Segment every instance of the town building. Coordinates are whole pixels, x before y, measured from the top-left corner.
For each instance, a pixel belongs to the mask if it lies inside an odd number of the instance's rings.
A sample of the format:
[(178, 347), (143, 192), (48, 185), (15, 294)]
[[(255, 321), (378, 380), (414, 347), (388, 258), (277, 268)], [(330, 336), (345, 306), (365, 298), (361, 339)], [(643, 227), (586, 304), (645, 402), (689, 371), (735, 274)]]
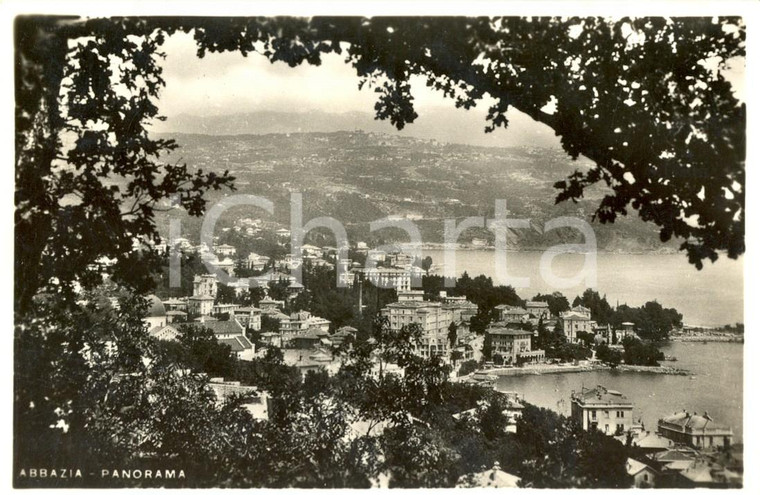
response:
[(149, 330), (149, 334), (153, 337), (159, 340), (168, 341), (174, 341), (179, 337), (180, 333), (176, 327), (172, 325), (164, 325), (166, 326), (155, 327)]
[(211, 296), (214, 300), (217, 295), (217, 288), (218, 288), (216, 275), (208, 274), (203, 274), (201, 275), (195, 275), (193, 282), (193, 295), (198, 296), (202, 295)]
[(293, 342), (293, 347), (297, 349), (314, 349), (323, 346), (330, 346), (331, 342), (329, 338), (329, 332), (315, 328), (309, 328), (309, 329), (296, 335), (292, 340)]
[(527, 321), (530, 315), (530, 313), (524, 308), (502, 304), (495, 307), (498, 312), (500, 321), (508, 323), (522, 323)]
[(282, 348), (282, 340), (279, 332), (264, 332), (259, 335), (261, 344), (267, 347), (273, 347)]
[(343, 344), (347, 341), (354, 341), (358, 332), (358, 330), (353, 327), (348, 326), (344, 326), (338, 329), (337, 329), (335, 333), (330, 336), (331, 346), (337, 347)]
[(222, 378), (210, 378), (208, 386), (214, 393), (218, 402), (222, 404), (228, 399), (234, 398), (242, 400), (240, 404), (254, 419), (266, 421), (269, 419), (269, 405), (270, 399), (269, 394), (252, 386), (243, 385), (238, 381), (226, 381)]
[(187, 313), (183, 311), (174, 310), (166, 311), (167, 321), (168, 324), (175, 323), (184, 323), (187, 319)]
[(236, 252), (236, 247), (226, 244), (215, 246), (214, 251), (222, 256), (235, 256)]
[(226, 257), (221, 260), (214, 258), (209, 260), (209, 263), (216, 269), (225, 271), (228, 275), (234, 276), (235, 272), (235, 263), (230, 257)]
[(261, 271), (266, 267), (270, 260), (270, 258), (266, 256), (260, 255), (256, 253), (250, 253), (242, 262), (242, 266), (247, 269), (252, 270), (256, 270)]
[(188, 303), (187, 298), (171, 298), (163, 301), (164, 306), (167, 311), (178, 311), (187, 312), (188, 307)]
[(501, 470), (498, 460), (492, 468), (484, 471), (464, 475), (459, 478), (456, 485), (457, 488), (520, 488), (521, 478)]
[(638, 338), (635, 329), (635, 324), (631, 322), (623, 322), (620, 328), (614, 330), (616, 334), (617, 343), (622, 343), (623, 339), (629, 337)]
[(233, 316), (245, 329), (257, 332), (261, 330), (261, 321), (262, 311), (260, 308), (252, 307), (239, 307), (234, 310)]
[(212, 331), (219, 342), (229, 346), (232, 352), (238, 359), (245, 360), (253, 360), (255, 351), (254, 346), (246, 336), (245, 331), (242, 325), (234, 319), (225, 321), (202, 319), (199, 325), (208, 328)]
[(320, 317), (314, 316), (307, 311), (300, 311), (291, 314), (289, 318), (280, 320), (279, 329), (283, 346), (292, 341), (299, 335), (304, 334), (309, 330), (318, 330), (327, 333), (329, 329), (330, 321)]
[(633, 482), (632, 485), (633, 488), (653, 488), (655, 485), (655, 480), (658, 474), (657, 470), (651, 466), (633, 458), (628, 458), (626, 462), (626, 470), (628, 475), (631, 476)]
[(526, 309), (533, 317), (538, 318), (544, 318), (548, 317), (550, 313), (548, 303), (544, 301), (527, 301), (526, 304)]
[(424, 291), (410, 291), (399, 291), (397, 302), (391, 303), (381, 310), (381, 316), (387, 317), (391, 330), (399, 330), (405, 326), (414, 323), (418, 324), (422, 330), (421, 344), (416, 348), (416, 352), (423, 357), (440, 356), (448, 360), (449, 353), (448, 327), (452, 322), (452, 312), (445, 310), (440, 302), (424, 301)]
[(633, 403), (628, 398), (618, 391), (608, 389), (599, 385), (595, 388), (584, 388), (579, 392), (573, 391), (571, 395), (571, 416), (583, 429), (588, 431), (596, 429), (610, 435), (620, 435), (630, 430), (633, 424)]
[(412, 275), (410, 270), (399, 268), (376, 267), (374, 268), (360, 268), (355, 271), (365, 278), (363, 279), (368, 281), (377, 287), (384, 288), (390, 288), (394, 289), (398, 292), (407, 291), (411, 290)]
[(284, 307), (284, 301), (280, 300), (276, 300), (267, 296), (259, 301), (259, 308), (261, 308), (262, 312), (266, 312), (270, 310), (278, 310)]
[(514, 365), (526, 362), (536, 362), (543, 361), (545, 356), (545, 351), (542, 350), (532, 351), (531, 346), (532, 332), (510, 327), (501, 322), (489, 325), (486, 331), (486, 335), (490, 338), (492, 359), (498, 353), (503, 359), (504, 364), (510, 364)]
[(568, 311), (561, 313), (559, 319), (559, 324), (568, 342), (573, 343), (577, 342), (577, 336), (578, 332), (585, 332), (593, 334), (596, 327), (596, 322), (591, 319), (590, 309), (579, 306)]
[(211, 315), (213, 312), (215, 298), (209, 295), (194, 295), (188, 298), (188, 314), (195, 316), (199, 315), (204, 316)]
[(707, 449), (730, 446), (733, 438), (733, 433), (731, 428), (715, 422), (711, 416), (706, 412), (702, 414), (691, 413), (684, 410), (667, 417), (658, 420), (658, 432), (663, 436), (672, 440), (678, 444), (685, 445), (700, 449)]
[(459, 297), (445, 297), (443, 304), (443, 309), (452, 313), (452, 320), (456, 323), (462, 322), (469, 323), (470, 319), (477, 314), (478, 308), (476, 304), (466, 300), (464, 296)]
[(212, 309), (212, 314), (217, 317), (221, 315), (225, 314), (231, 317), (234, 315), (235, 310), (241, 307), (241, 304), (233, 303), (224, 303), (222, 304), (215, 304)]

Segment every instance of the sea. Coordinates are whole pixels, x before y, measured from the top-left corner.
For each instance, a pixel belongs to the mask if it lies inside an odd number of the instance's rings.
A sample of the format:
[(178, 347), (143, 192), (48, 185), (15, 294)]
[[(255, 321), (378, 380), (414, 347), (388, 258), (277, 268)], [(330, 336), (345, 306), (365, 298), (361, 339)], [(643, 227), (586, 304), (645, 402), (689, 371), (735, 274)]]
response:
[(605, 370), (536, 375), (500, 376), (496, 384), (497, 390), (517, 392), (527, 402), (570, 416), (570, 398), (572, 391), (580, 391), (582, 387), (593, 387), (600, 385), (620, 392), (632, 400), (634, 407), (634, 421), (641, 421), (647, 431), (656, 431), (658, 419), (683, 410), (701, 414), (707, 412), (716, 422), (732, 427), (734, 435), (733, 443), (742, 443), (743, 427), (743, 344), (722, 342), (670, 342), (661, 346), (664, 353), (675, 357), (678, 361), (665, 363), (690, 371), (694, 376), (657, 374), (653, 373)]
[[(583, 271), (586, 257), (581, 254), (560, 254), (554, 258), (550, 268), (555, 276), (570, 280), (579, 275), (595, 273), (595, 277), (583, 277), (573, 285), (562, 287), (541, 273), (541, 258), (544, 253), (537, 251), (506, 252), (507, 274), (511, 277), (527, 279), (529, 286), (516, 288), (519, 296), (529, 299), (539, 293), (563, 292), (571, 302), (587, 288), (592, 288), (605, 296), (611, 305), (622, 304), (636, 307), (654, 299), (664, 306), (676, 308), (682, 315), (685, 325), (711, 327), (744, 322), (744, 300), (743, 257), (736, 260), (720, 258), (714, 263), (707, 261), (701, 271), (688, 263), (685, 254), (641, 254), (597, 253), (595, 263), (589, 262), (589, 270)], [(454, 267), (446, 266), (444, 249), (426, 249), (421, 254), (432, 258), (436, 274), (452, 273), (459, 277), (465, 270), (472, 278), (482, 274), (494, 278), (494, 283), (498, 283), (495, 266), (496, 250), (459, 249), (456, 254)]]

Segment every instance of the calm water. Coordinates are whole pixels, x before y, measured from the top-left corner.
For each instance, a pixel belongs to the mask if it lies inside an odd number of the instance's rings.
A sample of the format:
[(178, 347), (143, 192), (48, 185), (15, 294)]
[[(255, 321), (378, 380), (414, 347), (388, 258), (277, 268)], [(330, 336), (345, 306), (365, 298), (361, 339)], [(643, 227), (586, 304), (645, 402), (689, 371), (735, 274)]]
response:
[(691, 371), (696, 377), (612, 371), (597, 371), (591, 372), (498, 377), (497, 389), (504, 391), (515, 391), (524, 395), (525, 401), (569, 415), (570, 411), (570, 395), (572, 390), (580, 390), (582, 386), (592, 387), (598, 384), (617, 390), (628, 396), (634, 402), (634, 420), (642, 419), (647, 430), (656, 430), (657, 419), (684, 409), (701, 413), (707, 411), (716, 421), (733, 427), (735, 443), (742, 441), (743, 393), (743, 345), (734, 343), (698, 343), (672, 342), (663, 346), (663, 352), (676, 357), (678, 361), (670, 364)]
[[(684, 255), (598, 253), (597, 258), (597, 283), (595, 289), (606, 296), (612, 306), (617, 302), (637, 306), (651, 300), (656, 300), (666, 307), (674, 307), (684, 315), (684, 322), (691, 325), (716, 326), (743, 321), (743, 258), (732, 260), (721, 258), (714, 265), (708, 262), (700, 272), (688, 263)], [(529, 298), (540, 292), (544, 293), (559, 290), (571, 301), (588, 287), (582, 283), (567, 289), (557, 289), (543, 279), (539, 271), (542, 252), (508, 252), (507, 256), (508, 272), (511, 277), (530, 277), (530, 287), (518, 289), (518, 294), (524, 298)], [(495, 251), (459, 250), (457, 254), (455, 273), (460, 274), (465, 271), (472, 276), (483, 274), (493, 277)], [(571, 278), (580, 272), (585, 257), (577, 254), (563, 254), (554, 259), (552, 270), (559, 277)], [(440, 266), (439, 273), (443, 273), (444, 250), (424, 250), (423, 256), (431, 256), (435, 265)]]

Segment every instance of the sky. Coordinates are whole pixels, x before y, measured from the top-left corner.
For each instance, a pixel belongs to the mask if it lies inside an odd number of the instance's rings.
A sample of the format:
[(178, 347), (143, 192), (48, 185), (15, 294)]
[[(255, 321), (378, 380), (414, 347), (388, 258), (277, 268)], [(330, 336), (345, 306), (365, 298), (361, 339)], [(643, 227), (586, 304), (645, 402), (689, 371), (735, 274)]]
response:
[[(199, 115), (222, 115), (260, 111), (304, 112), (308, 111), (373, 113), (376, 96), (371, 88), (358, 89), (359, 79), (351, 67), (343, 61), (343, 56), (332, 54), (324, 56), (322, 66), (303, 65), (292, 69), (283, 63), (272, 64), (257, 53), (244, 57), (239, 53), (212, 53), (199, 60), (196, 55), (196, 46), (190, 35), (179, 33), (168, 38), (163, 48), (168, 57), (163, 63), (166, 86), (161, 95), (160, 105), (161, 113), (170, 119), (180, 114)], [(441, 127), (438, 139), (484, 146), (512, 146), (528, 142), (549, 147), (559, 146), (559, 140), (551, 129), (514, 110), (509, 111), (510, 128), (484, 134), (488, 103), (481, 103), (472, 110), (455, 109), (453, 102), (425, 85), (423, 78), (416, 76), (411, 81), (415, 107), (419, 117), (404, 133), (414, 136), (415, 124), (420, 130), (424, 126), (428, 133), (432, 127)], [(387, 122), (387, 133), (395, 132), (395, 128)]]
[[(262, 111), (304, 112), (308, 111), (373, 113), (376, 96), (371, 89), (358, 90), (359, 79), (341, 55), (331, 54), (323, 57), (322, 66), (302, 65), (293, 69), (282, 63), (272, 64), (263, 57), (254, 53), (245, 58), (239, 53), (210, 53), (200, 60), (196, 55), (196, 46), (190, 34), (178, 33), (167, 39), (164, 48), (167, 58), (163, 63), (166, 86), (161, 94), (160, 107), (162, 114), (168, 117), (170, 127), (172, 117), (184, 114), (200, 116), (213, 116)], [(509, 113), (510, 127), (487, 134), (484, 131), (488, 102), (482, 102), (472, 110), (456, 109), (452, 100), (444, 98), (442, 94), (426, 86), (422, 77), (415, 76), (411, 81), (416, 111), (419, 115), (417, 121), (408, 127), (404, 134), (415, 135), (415, 130), (440, 140), (487, 146), (510, 146), (526, 144), (548, 147), (559, 147), (559, 140), (551, 129), (512, 109)], [(737, 60), (724, 75), (733, 83), (738, 98), (744, 100), (744, 60)], [(386, 132), (396, 132), (388, 122)]]

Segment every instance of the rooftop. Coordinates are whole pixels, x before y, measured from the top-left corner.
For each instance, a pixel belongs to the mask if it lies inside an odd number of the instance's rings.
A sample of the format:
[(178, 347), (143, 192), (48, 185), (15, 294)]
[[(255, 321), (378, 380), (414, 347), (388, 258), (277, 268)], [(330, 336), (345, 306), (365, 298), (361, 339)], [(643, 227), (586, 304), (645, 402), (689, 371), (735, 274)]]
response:
[(715, 422), (711, 416), (706, 411), (701, 415), (694, 413), (690, 413), (685, 410), (659, 420), (658, 425), (674, 427), (686, 431), (690, 431), (699, 430), (704, 432), (717, 430), (730, 432), (730, 428), (724, 425)]
[(244, 335), (244, 330), (237, 320), (232, 319), (230, 320), (222, 321), (218, 320), (214, 321), (210, 321), (206, 320), (201, 323), (202, 326), (211, 330), (217, 335), (232, 334), (237, 334)]
[(245, 335), (235, 335), (234, 337), (226, 338), (219, 339), (219, 343), (224, 344), (229, 346), (233, 352), (240, 352), (249, 349), (253, 347), (252, 343), (249, 340)]
[(572, 392), (572, 399), (583, 406), (603, 405), (632, 406), (632, 402), (625, 396), (621, 393), (615, 390), (608, 389), (598, 384), (596, 388), (582, 388), (581, 392)]
[(150, 305), (148, 310), (147, 317), (159, 317), (166, 316), (166, 312), (164, 304), (158, 297), (154, 295), (149, 295), (147, 299)]
[(493, 335), (519, 336), (532, 336), (532, 332), (530, 332), (523, 330), (501, 326), (494, 326), (487, 328), (486, 332)]

